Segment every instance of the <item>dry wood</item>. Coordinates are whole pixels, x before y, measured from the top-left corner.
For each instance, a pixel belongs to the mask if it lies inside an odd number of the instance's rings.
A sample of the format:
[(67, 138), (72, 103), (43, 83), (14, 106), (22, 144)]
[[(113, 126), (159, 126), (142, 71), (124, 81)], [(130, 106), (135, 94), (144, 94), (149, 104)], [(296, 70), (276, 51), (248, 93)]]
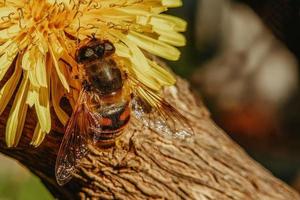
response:
[(197, 102), (190, 91), (187, 82), (179, 79), (176, 87), (169, 88), (165, 94), (167, 99), (180, 110), (188, 110), (190, 114), (184, 113), (191, 121), (196, 135), (188, 140), (174, 140), (166, 138), (144, 127), (136, 120), (132, 118), (131, 122), (122, 137), (114, 148), (103, 150), (91, 147), (91, 152), (82, 162), (78, 173), (69, 184), (64, 187), (59, 187), (56, 183), (54, 175), (54, 168), (56, 156), (63, 134), (63, 128), (57, 119), (53, 119), (53, 130), (46, 138), (43, 144), (37, 149), (29, 146), (35, 125), (36, 119), (34, 112), (30, 111), (27, 117), (23, 135), (19, 148), (10, 149), (6, 148), (4, 142), (5, 123), (10, 109), (6, 109), (0, 120), (0, 152), (5, 154), (17, 160), (37, 175), (55, 197), (62, 199), (180, 199), (251, 199), (255, 200), (268, 199), (280, 199), (289, 200), (300, 199), (299, 195), (291, 188), (274, 177), (266, 170), (254, 161), (219, 128), (214, 123), (210, 118), (208, 112), (201, 102)]

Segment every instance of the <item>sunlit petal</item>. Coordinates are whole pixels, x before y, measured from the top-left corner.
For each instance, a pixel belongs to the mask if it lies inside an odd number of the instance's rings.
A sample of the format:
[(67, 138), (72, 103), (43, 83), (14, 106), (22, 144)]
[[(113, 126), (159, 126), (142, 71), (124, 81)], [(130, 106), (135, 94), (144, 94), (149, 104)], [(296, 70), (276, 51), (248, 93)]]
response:
[(25, 103), (27, 96), (29, 85), (29, 80), (27, 75), (25, 74), (21, 83), (21, 85), (18, 91), (9, 115), (8, 120), (6, 126), (6, 143), (8, 147), (12, 147), (17, 146), (18, 143), (20, 139), (23, 128), (25, 122), (28, 105)]

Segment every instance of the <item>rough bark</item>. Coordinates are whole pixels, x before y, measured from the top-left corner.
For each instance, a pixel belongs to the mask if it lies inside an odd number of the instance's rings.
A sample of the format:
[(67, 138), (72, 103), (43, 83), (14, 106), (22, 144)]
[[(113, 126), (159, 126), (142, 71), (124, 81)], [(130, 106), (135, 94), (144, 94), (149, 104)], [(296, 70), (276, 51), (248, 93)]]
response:
[(20, 145), (16, 148), (10, 149), (6, 148), (4, 142), (5, 123), (10, 109), (6, 109), (0, 120), (0, 152), (5, 154), (17, 160), (37, 175), (55, 197), (62, 199), (180, 199), (251, 199), (255, 200), (268, 199), (286, 199), (291, 200), (300, 198), (298, 194), (254, 161), (219, 128), (215, 124), (210, 118), (208, 112), (201, 102), (197, 102), (190, 91), (187, 83), (182, 80), (178, 80), (177, 86), (167, 90), (165, 95), (168, 100), (180, 110), (189, 110), (185, 114), (190, 120), (195, 132), (194, 136), (187, 140), (168, 139), (144, 127), (136, 120), (132, 118), (131, 122), (116, 146), (110, 149), (102, 150), (92, 146), (90, 154), (83, 159), (76, 175), (70, 183), (63, 187), (59, 187), (56, 183), (54, 175), (54, 168), (56, 156), (63, 134), (63, 129), (56, 119), (53, 119), (53, 129), (39, 148), (35, 149), (29, 145), (35, 125), (36, 118), (34, 112), (29, 112)]

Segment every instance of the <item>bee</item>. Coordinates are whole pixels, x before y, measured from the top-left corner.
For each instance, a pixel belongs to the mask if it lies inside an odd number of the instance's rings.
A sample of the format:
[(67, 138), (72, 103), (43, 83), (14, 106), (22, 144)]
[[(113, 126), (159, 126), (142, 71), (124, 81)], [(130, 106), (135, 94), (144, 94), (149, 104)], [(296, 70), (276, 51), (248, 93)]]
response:
[(132, 117), (140, 121), (146, 126), (155, 131), (174, 138), (182, 138), (192, 135), (193, 131), (187, 119), (166, 101), (155, 91), (145, 85), (129, 73), (115, 61), (115, 47), (110, 41), (94, 38), (89, 40), (78, 48), (75, 55), (75, 59), (81, 72), (81, 76), (82, 87), (70, 118), (65, 128), (65, 133), (57, 157), (55, 171), (57, 181), (59, 185), (63, 185), (70, 181), (80, 160), (88, 154), (88, 145), (91, 144), (103, 149), (114, 145), (116, 141), (122, 134)]

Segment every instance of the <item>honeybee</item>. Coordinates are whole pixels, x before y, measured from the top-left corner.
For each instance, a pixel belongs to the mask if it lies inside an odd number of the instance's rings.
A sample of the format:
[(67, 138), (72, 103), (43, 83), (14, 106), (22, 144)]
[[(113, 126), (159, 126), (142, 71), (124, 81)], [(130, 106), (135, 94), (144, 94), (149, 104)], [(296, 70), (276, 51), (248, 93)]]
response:
[(94, 38), (78, 48), (75, 55), (75, 59), (82, 72), (82, 88), (71, 116), (65, 128), (65, 133), (57, 157), (55, 171), (57, 181), (59, 185), (63, 185), (70, 181), (78, 163), (88, 152), (88, 144), (92, 144), (102, 148), (114, 145), (116, 140), (120, 136), (132, 117), (134, 117), (142, 122), (146, 126), (159, 133), (176, 138), (180, 138), (192, 135), (193, 131), (187, 119), (168, 103), (155, 91), (151, 89), (132, 76), (124, 69), (120, 67), (114, 59), (115, 55), (115, 46), (109, 41), (104, 41)]

